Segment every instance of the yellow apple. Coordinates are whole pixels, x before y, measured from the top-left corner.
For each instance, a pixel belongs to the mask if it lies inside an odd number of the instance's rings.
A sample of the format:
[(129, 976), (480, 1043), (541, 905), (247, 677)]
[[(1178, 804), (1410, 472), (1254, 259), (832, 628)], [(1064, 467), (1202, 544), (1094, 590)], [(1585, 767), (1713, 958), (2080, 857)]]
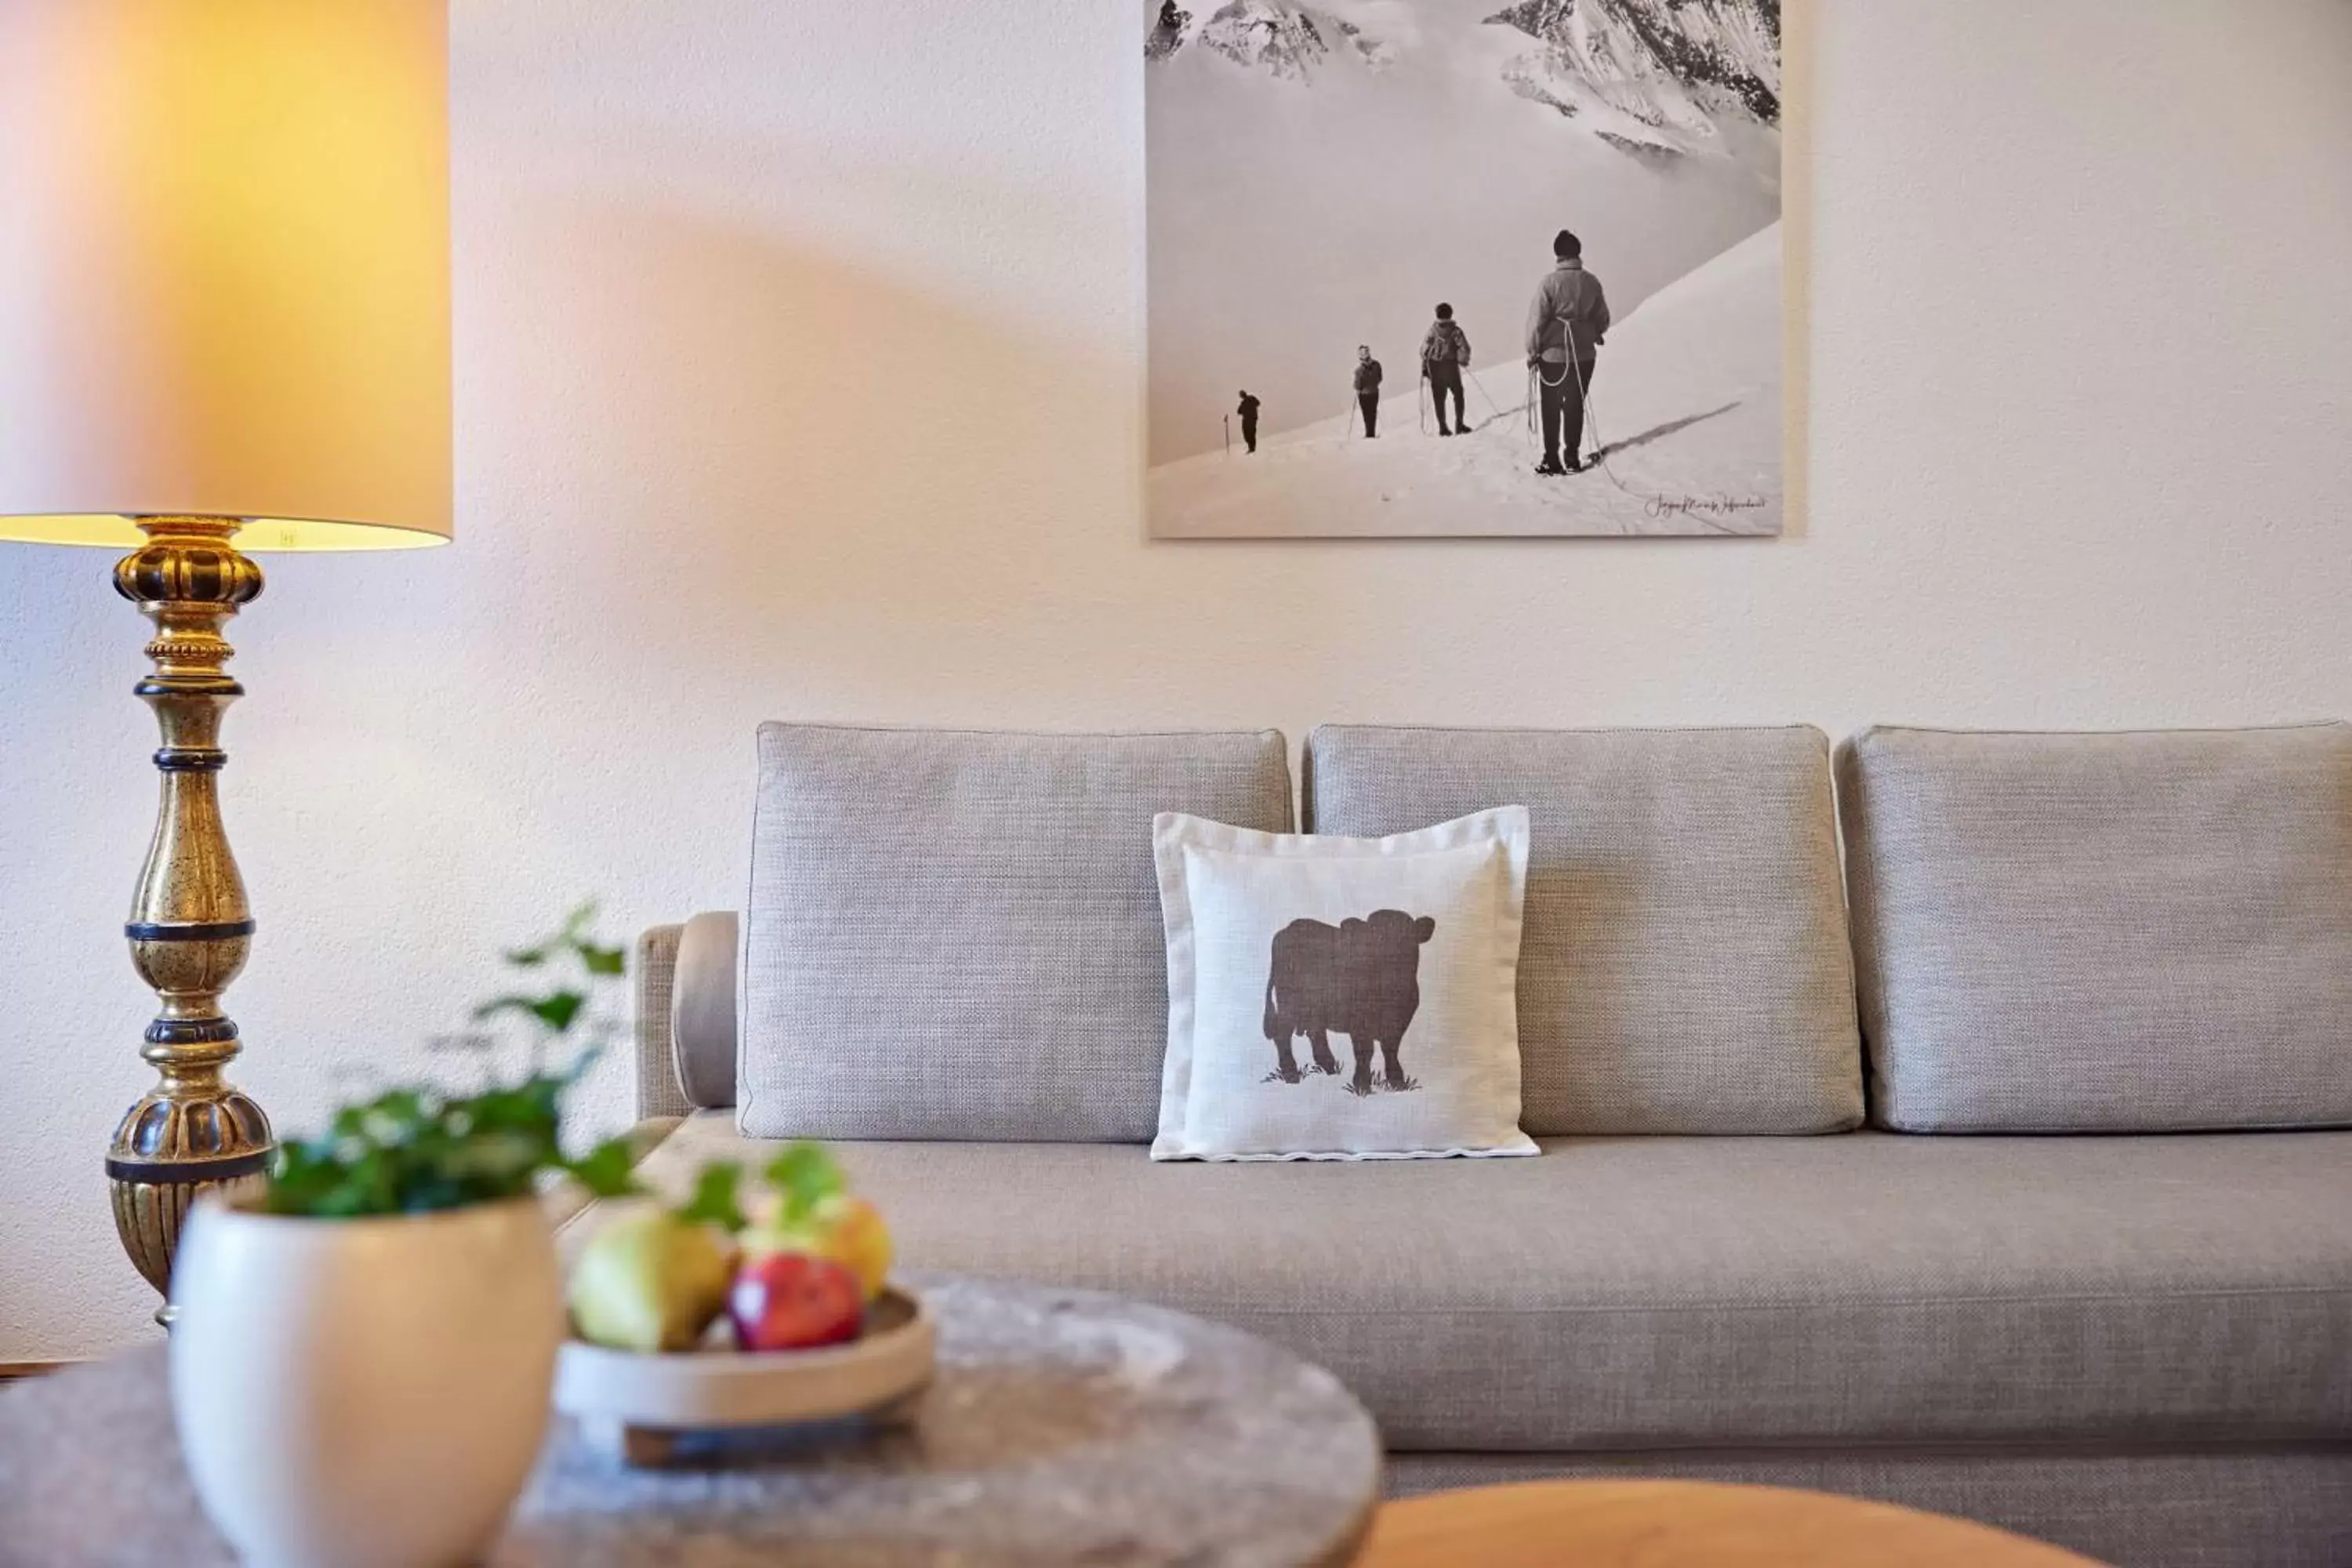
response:
[(870, 1302), (882, 1289), (895, 1254), (891, 1235), (877, 1208), (866, 1199), (836, 1193), (819, 1201), (809, 1216), (796, 1223), (774, 1223), (745, 1231), (740, 1241), (747, 1260), (781, 1253), (802, 1253), (840, 1263), (856, 1278), (865, 1299)]
[(883, 1289), (894, 1256), (894, 1241), (878, 1208), (866, 1199), (837, 1193), (820, 1201), (814, 1212), (815, 1222), (826, 1237), (826, 1254), (845, 1266), (857, 1279), (866, 1300), (870, 1301)]

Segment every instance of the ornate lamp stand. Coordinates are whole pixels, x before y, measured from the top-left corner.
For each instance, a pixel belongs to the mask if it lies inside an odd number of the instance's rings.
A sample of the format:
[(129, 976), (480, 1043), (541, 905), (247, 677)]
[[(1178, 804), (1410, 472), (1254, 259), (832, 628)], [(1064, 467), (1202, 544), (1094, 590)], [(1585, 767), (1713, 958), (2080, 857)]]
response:
[[(163, 742), (153, 759), (162, 777), (157, 823), (125, 930), (134, 967), (162, 1001), (141, 1053), (160, 1079), (121, 1120), (105, 1160), (115, 1221), (122, 1244), (142, 1276), (168, 1297), (173, 1259), (190, 1204), (207, 1188), (258, 1184), (275, 1143), (268, 1121), (257, 1104), (226, 1081), (223, 1069), (240, 1051), (238, 1030), (220, 1006), (221, 994), (244, 967), (255, 927), (238, 869), (226, 840), (215, 782), (227, 759), (217, 740), (225, 710), (244, 689), (223, 668), (234, 652), (221, 629), (264, 585), (259, 567), (228, 542), (242, 519), (154, 515), (135, 520), (149, 542), (114, 567), (115, 587), (154, 623), (156, 635), (144, 650), (154, 666), (135, 689), (157, 714)], [(157, 1319), (168, 1325), (173, 1310), (167, 1300)]]
[(207, 1190), (260, 1185), (275, 1146), (268, 1118), (223, 1077), (240, 1043), (220, 999), (247, 962), (254, 923), (223, 826), (217, 791), (224, 710), (241, 694), (222, 628), (264, 585), (246, 551), (369, 551), (438, 545), (453, 537), (447, 0), (339, 0), (319, 5), (225, 5), (216, 0), (0, 0), (0, 541), (123, 551), (113, 582), (155, 625), (139, 691), (160, 722), (161, 810), (126, 928), (133, 965), (160, 998), (142, 1053), (158, 1079), (118, 1124), (105, 1161), (113, 1217), (131, 1261), (168, 1299), (173, 1258), (192, 1202)]

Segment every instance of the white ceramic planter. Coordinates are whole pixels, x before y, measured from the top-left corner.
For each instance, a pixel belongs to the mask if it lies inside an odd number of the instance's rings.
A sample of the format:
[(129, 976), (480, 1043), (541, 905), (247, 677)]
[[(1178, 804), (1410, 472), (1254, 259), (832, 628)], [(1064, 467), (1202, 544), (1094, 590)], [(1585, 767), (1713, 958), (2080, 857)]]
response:
[(171, 1370), (176, 1423), (194, 1487), (218, 1528), (253, 1568), (439, 1568), (473, 1562), (488, 1549), (530, 1470), (545, 1434), (555, 1357), (564, 1331), (560, 1278), (551, 1236), (538, 1204), (526, 1199), (429, 1215), (340, 1221), (273, 1216), (208, 1201), (193, 1215), (176, 1258)]

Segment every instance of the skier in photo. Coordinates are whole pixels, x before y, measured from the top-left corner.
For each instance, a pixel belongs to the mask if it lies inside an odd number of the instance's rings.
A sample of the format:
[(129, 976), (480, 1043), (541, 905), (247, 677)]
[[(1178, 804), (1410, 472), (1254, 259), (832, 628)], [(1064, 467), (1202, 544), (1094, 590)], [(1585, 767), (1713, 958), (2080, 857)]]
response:
[(1239, 401), (1236, 411), (1240, 419), (1242, 431), (1247, 451), (1254, 454), (1257, 448), (1257, 428), (1260, 400), (1244, 389), (1239, 392)]
[[(1471, 350), (1465, 332), (1454, 321), (1451, 303), (1440, 302), (1435, 308), (1435, 321), (1425, 336), (1421, 352), (1423, 375), (1431, 386), (1441, 437), (1467, 432), (1464, 405), (1463, 374), (1470, 364)], [(1446, 417), (1446, 400), (1450, 392), (1454, 405), (1454, 422), (1450, 428)]]
[(1145, 53), (1147, 60), (1160, 60), (1168, 58), (1182, 47), (1184, 29), (1190, 20), (1190, 14), (1180, 8), (1175, 0), (1163, 0), (1155, 27), (1146, 36)]
[(1360, 345), (1358, 362), (1353, 374), (1353, 385), (1363, 419), (1365, 436), (1369, 438), (1376, 437), (1380, 396), (1379, 390), (1382, 376), (1381, 365), (1372, 355), (1368, 345)]
[[(1580, 471), (1587, 395), (1596, 363), (1596, 353), (1612, 321), (1601, 280), (1583, 268), (1579, 237), (1563, 228), (1554, 241), (1555, 268), (1541, 280), (1530, 307), (1527, 330), (1527, 363), (1538, 380), (1544, 456), (1536, 471), (1548, 476)], [(1567, 431), (1563, 467), (1562, 427)]]

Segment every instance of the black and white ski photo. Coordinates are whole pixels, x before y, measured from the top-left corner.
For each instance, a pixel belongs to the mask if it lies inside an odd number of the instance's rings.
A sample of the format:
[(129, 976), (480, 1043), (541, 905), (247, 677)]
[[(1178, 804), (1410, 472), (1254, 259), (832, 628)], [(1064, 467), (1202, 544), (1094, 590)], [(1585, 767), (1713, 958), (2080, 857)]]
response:
[(1141, 16), (1147, 86), (1150, 358), (1148, 513), (1157, 537), (1778, 534), (1783, 513), (1780, 0), (1148, 0)]

